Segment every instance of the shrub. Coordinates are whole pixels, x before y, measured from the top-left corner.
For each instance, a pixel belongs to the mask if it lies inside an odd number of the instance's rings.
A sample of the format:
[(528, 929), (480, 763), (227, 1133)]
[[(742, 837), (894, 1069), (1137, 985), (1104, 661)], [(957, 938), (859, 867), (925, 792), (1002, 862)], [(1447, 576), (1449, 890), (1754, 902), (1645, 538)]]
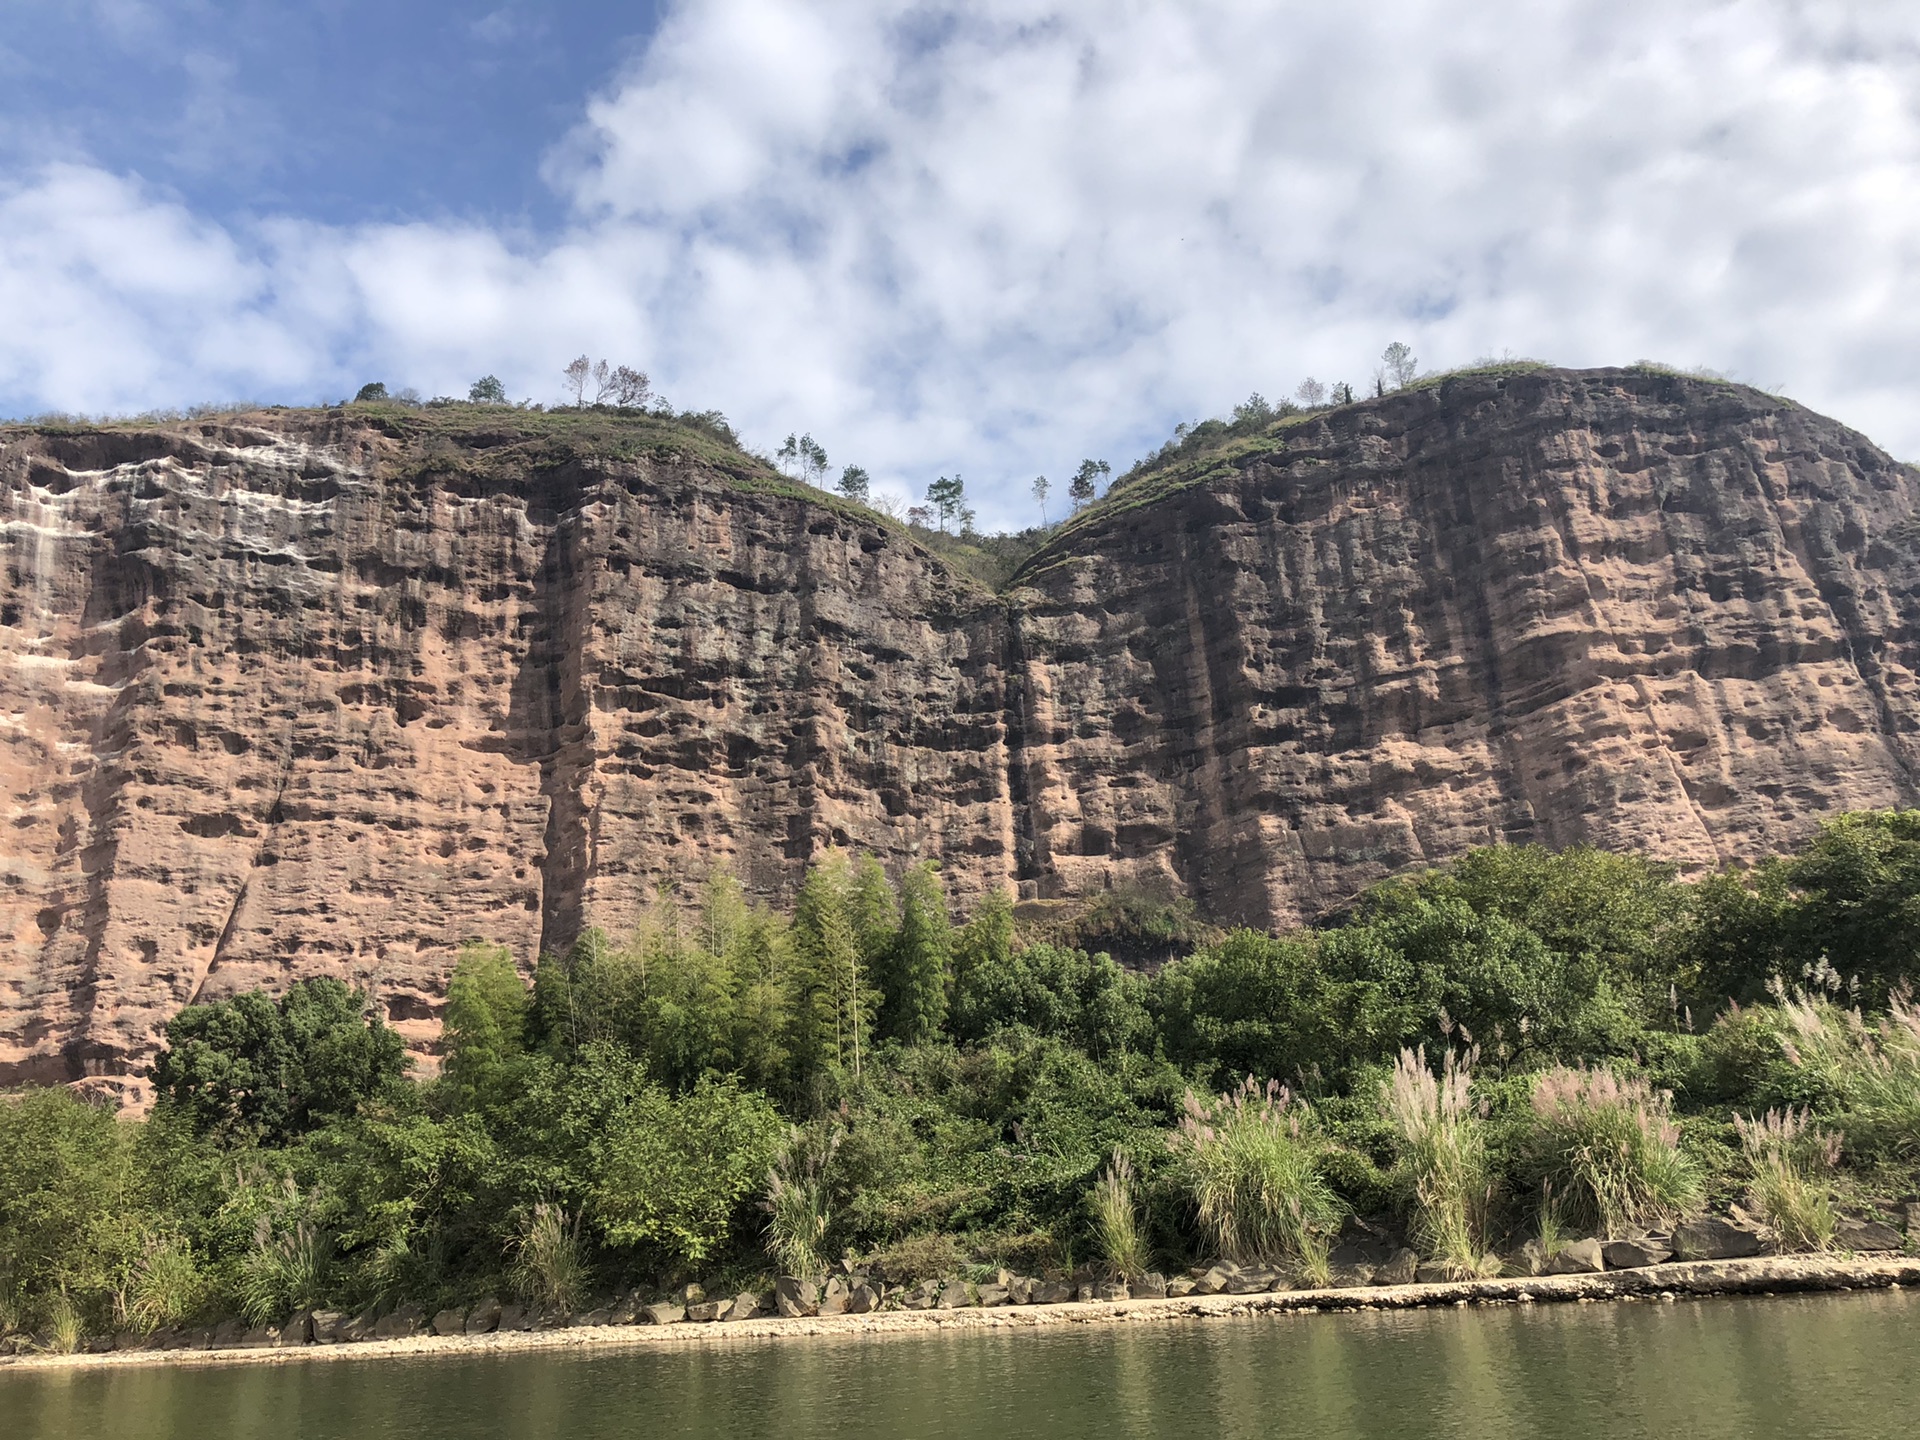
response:
[(1130, 1280), (1146, 1273), (1149, 1259), (1148, 1251), (1140, 1221), (1135, 1171), (1126, 1152), (1116, 1148), (1107, 1167), (1090, 1193), (1089, 1202), (1093, 1218), (1094, 1237), (1105, 1264), (1116, 1278)]
[(591, 1212), (610, 1245), (646, 1247), (669, 1269), (711, 1258), (726, 1241), (734, 1223), (765, 1182), (782, 1131), (777, 1113), (765, 1097), (729, 1081), (704, 1081), (678, 1100), (657, 1087), (647, 1086), (619, 1111), (598, 1143), (598, 1176), (590, 1197)]
[(1399, 1153), (1396, 1175), (1413, 1211), (1413, 1235), (1427, 1255), (1463, 1277), (1482, 1273), (1487, 1267), (1486, 1215), (1490, 1194), (1488, 1155), (1483, 1114), (1475, 1109), (1470, 1096), (1472, 1055), (1464, 1062), (1450, 1050), (1437, 1077), (1428, 1070), (1424, 1051), (1402, 1050), (1391, 1076), (1382, 1085), (1383, 1105), (1397, 1132)]
[(517, 1293), (531, 1304), (551, 1313), (566, 1313), (576, 1308), (586, 1291), (590, 1273), (581, 1247), (579, 1216), (570, 1219), (563, 1208), (543, 1202), (535, 1205), (514, 1252), (508, 1276)]
[(123, 1311), (127, 1323), (139, 1333), (149, 1333), (161, 1327), (181, 1324), (200, 1311), (209, 1297), (209, 1284), (189, 1243), (178, 1237), (151, 1237), (129, 1276), (124, 1293)]
[(132, 1209), (129, 1128), (110, 1111), (83, 1101), (64, 1089), (37, 1089), (0, 1096), (0, 1297), (24, 1316), (60, 1297), (60, 1303), (98, 1314), (106, 1309), (120, 1273), (138, 1254), (140, 1231)]
[(267, 1325), (293, 1312), (318, 1306), (326, 1300), (331, 1244), (323, 1234), (302, 1220), (276, 1235), (269, 1217), (259, 1218), (254, 1245), (241, 1264), (238, 1294), (242, 1312), (254, 1325)]
[(943, 1278), (952, 1274), (959, 1268), (963, 1258), (956, 1242), (951, 1236), (943, 1234), (926, 1234), (901, 1240), (873, 1257), (873, 1267), (889, 1284), (910, 1285), (922, 1280)]
[(1752, 1175), (1752, 1197), (1759, 1213), (1777, 1232), (1784, 1246), (1791, 1249), (1827, 1250), (1832, 1241), (1836, 1221), (1830, 1177), (1840, 1157), (1840, 1137), (1812, 1126), (1805, 1110), (1770, 1110), (1758, 1120), (1736, 1115), (1734, 1120)]
[(1888, 1014), (1870, 1023), (1856, 1010), (1842, 1010), (1831, 1002), (1803, 997), (1784, 997), (1780, 1006), (1789, 1026), (1781, 1046), (1794, 1067), (1807, 1074), (1811, 1083), (1835, 1096), (1842, 1111), (1839, 1123), (1856, 1148), (1908, 1159), (1920, 1156), (1920, 1009), (1905, 992), (1891, 998)]
[(785, 1274), (810, 1277), (824, 1269), (826, 1239), (831, 1222), (828, 1170), (845, 1132), (834, 1129), (821, 1141), (800, 1128), (794, 1128), (769, 1172), (767, 1198), (764, 1204), (769, 1216), (765, 1232), (767, 1254)]
[(1670, 1097), (1637, 1077), (1620, 1077), (1610, 1070), (1559, 1066), (1538, 1075), (1531, 1090), (1532, 1142), (1536, 1168), (1556, 1196), (1560, 1219), (1587, 1232), (1607, 1235), (1678, 1219), (1698, 1206), (1703, 1189), (1698, 1169), (1680, 1149), (1678, 1130), (1670, 1116)]
[(1230, 1261), (1292, 1264), (1314, 1278), (1325, 1275), (1326, 1233), (1339, 1216), (1335, 1197), (1317, 1168), (1318, 1146), (1307, 1107), (1294, 1103), (1287, 1088), (1271, 1081), (1263, 1088), (1250, 1075), (1240, 1087), (1208, 1105), (1189, 1092), (1183, 1117), (1170, 1138), (1178, 1166), (1201, 1226), (1220, 1255)]

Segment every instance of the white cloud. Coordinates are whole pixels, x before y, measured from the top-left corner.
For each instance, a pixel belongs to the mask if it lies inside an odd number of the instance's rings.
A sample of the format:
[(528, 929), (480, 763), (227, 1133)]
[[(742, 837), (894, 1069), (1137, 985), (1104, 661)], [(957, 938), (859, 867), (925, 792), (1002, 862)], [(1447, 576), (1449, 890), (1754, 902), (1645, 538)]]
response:
[(1404, 337), (1430, 363), (1507, 350), (1583, 365), (1656, 357), (1729, 369), (1840, 415), (1904, 455), (1920, 455), (1920, 342), (1907, 322), (1920, 295), (1920, 19), (1906, 11), (1762, 0), (1680, 7), (1643, 0), (1388, 0), (1369, 8), (1307, 3), (852, 3), (841, 0), (707, 0), (682, 6), (549, 159), (548, 177), (576, 206), (568, 233), (546, 239), (435, 225), (327, 228), (286, 215), (242, 234), (218, 231), (127, 179), (67, 165), (20, 178), (0, 199), (0, 314), (26, 303), (32, 326), (0, 326), (0, 395), (20, 406), (142, 406), (224, 393), (343, 392), (373, 374), (435, 392), (495, 369), (516, 393), (555, 394), (557, 366), (583, 348), (644, 364), (679, 403), (720, 406), (765, 444), (802, 427), (893, 486), (961, 469), (994, 520), (1023, 519), (1032, 471), (1063, 475), (1087, 452), (1123, 463), (1180, 419), (1220, 411), (1255, 386), (1273, 395), (1307, 373), (1363, 381), (1385, 340)]

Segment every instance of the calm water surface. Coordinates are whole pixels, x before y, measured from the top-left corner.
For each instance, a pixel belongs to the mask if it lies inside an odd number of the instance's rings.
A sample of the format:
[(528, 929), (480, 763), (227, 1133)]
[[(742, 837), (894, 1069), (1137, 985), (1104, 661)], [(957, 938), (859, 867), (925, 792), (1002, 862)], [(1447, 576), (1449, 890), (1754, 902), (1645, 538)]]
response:
[(1910, 1436), (1920, 1429), (1920, 1300), (1907, 1293), (1310, 1316), (1009, 1334), (975, 1333), (744, 1343), (726, 1348), (247, 1367), (0, 1375), (0, 1438), (15, 1440), (301, 1440), (305, 1437), (598, 1440), (602, 1437), (965, 1437), (969, 1440), (1081, 1440), (1085, 1437), (1419, 1437), (1423, 1440), (1577, 1437), (1739, 1437)]

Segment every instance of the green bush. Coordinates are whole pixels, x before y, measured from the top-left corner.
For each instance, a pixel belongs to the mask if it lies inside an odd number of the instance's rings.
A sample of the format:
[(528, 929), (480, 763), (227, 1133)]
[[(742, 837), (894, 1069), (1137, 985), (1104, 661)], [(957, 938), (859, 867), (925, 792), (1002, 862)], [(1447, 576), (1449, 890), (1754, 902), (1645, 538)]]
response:
[(1557, 1066), (1533, 1078), (1531, 1099), (1535, 1172), (1545, 1191), (1556, 1197), (1559, 1219), (1580, 1232), (1610, 1236), (1676, 1221), (1693, 1212), (1704, 1189), (1696, 1166), (1680, 1148), (1679, 1132), (1670, 1115), (1670, 1098), (1639, 1077), (1622, 1077), (1611, 1070)]
[(189, 1006), (167, 1023), (167, 1043), (151, 1070), (158, 1094), (204, 1133), (216, 1131), (279, 1145), (335, 1118), (352, 1115), (362, 1103), (391, 1090), (403, 1077), (408, 1063), (403, 1042), (381, 1019), (370, 997), (328, 976), (299, 981), (277, 1002), (256, 991), (214, 1004)]
[(1180, 1172), (1200, 1224), (1221, 1257), (1234, 1262), (1291, 1265), (1310, 1278), (1322, 1281), (1326, 1276), (1327, 1234), (1339, 1217), (1337, 1201), (1318, 1168), (1320, 1143), (1313, 1130), (1311, 1112), (1274, 1081), (1262, 1088), (1251, 1078), (1210, 1104), (1189, 1093), (1184, 1114), (1171, 1138)]
[(752, 1200), (762, 1193), (782, 1130), (775, 1108), (763, 1097), (730, 1081), (703, 1081), (682, 1098), (655, 1087), (643, 1087), (612, 1118), (594, 1143), (596, 1171), (588, 1202), (590, 1215), (610, 1246), (644, 1248), (666, 1269), (708, 1261), (719, 1253)]
[(115, 1295), (146, 1247), (143, 1218), (135, 1211), (129, 1128), (108, 1109), (82, 1101), (63, 1089), (34, 1089), (0, 1097), (0, 1300), (18, 1315), (44, 1313), (52, 1305), (99, 1326), (111, 1321)]

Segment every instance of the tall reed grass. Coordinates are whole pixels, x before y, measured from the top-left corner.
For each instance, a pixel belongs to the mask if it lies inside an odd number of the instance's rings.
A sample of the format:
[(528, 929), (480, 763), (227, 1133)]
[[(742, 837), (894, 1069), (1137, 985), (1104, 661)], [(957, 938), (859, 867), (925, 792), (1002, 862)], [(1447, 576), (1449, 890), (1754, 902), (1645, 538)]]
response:
[(765, 1250), (783, 1273), (802, 1277), (816, 1275), (825, 1268), (825, 1245), (831, 1221), (828, 1169), (845, 1133), (835, 1128), (822, 1139), (811, 1136), (798, 1126), (792, 1130), (769, 1172), (767, 1197), (763, 1205), (769, 1217), (765, 1230)]
[(79, 1311), (63, 1286), (51, 1294), (42, 1306), (41, 1324), (44, 1348), (52, 1353), (69, 1354), (77, 1352), (84, 1338), (84, 1327)]
[(1275, 1081), (1261, 1087), (1250, 1075), (1240, 1087), (1207, 1103), (1188, 1093), (1183, 1117), (1170, 1138), (1179, 1168), (1201, 1226), (1221, 1257), (1233, 1262), (1290, 1265), (1311, 1281), (1326, 1278), (1327, 1232), (1339, 1217), (1338, 1202), (1319, 1169), (1321, 1146), (1308, 1109)]
[(1537, 1076), (1531, 1095), (1533, 1159), (1543, 1182), (1552, 1185), (1562, 1223), (1590, 1233), (1614, 1235), (1675, 1221), (1693, 1211), (1701, 1201), (1704, 1186), (1698, 1166), (1680, 1148), (1678, 1130), (1671, 1117), (1671, 1097), (1639, 1077), (1622, 1077), (1607, 1069), (1558, 1066)]
[(1424, 1048), (1418, 1051), (1402, 1049), (1391, 1075), (1382, 1084), (1383, 1107), (1396, 1132), (1399, 1152), (1395, 1174), (1411, 1207), (1413, 1238), (1427, 1256), (1463, 1278), (1487, 1272), (1492, 1267), (1485, 1235), (1491, 1188), (1484, 1113), (1471, 1100), (1472, 1053), (1464, 1060), (1449, 1050), (1437, 1075), (1428, 1069)]
[(1788, 1027), (1781, 1043), (1789, 1061), (1837, 1097), (1845, 1111), (1837, 1118), (1848, 1142), (1859, 1148), (1906, 1159), (1920, 1158), (1920, 1008), (1908, 992), (1891, 997), (1887, 1014), (1868, 1022), (1857, 1009), (1845, 1009), (1827, 1000), (1802, 995), (1777, 997)]
[(1089, 1197), (1093, 1220), (1094, 1237), (1106, 1267), (1116, 1278), (1130, 1281), (1146, 1273), (1149, 1263), (1149, 1251), (1139, 1213), (1136, 1173), (1128, 1155), (1117, 1147)]
[(1837, 1218), (1831, 1178), (1840, 1158), (1840, 1136), (1812, 1126), (1807, 1111), (1790, 1108), (1771, 1110), (1758, 1119), (1735, 1115), (1734, 1120), (1752, 1176), (1750, 1195), (1759, 1214), (1773, 1227), (1786, 1249), (1826, 1250), (1832, 1243)]
[(302, 1221), (277, 1235), (264, 1215), (257, 1224), (254, 1245), (242, 1263), (236, 1292), (242, 1313), (255, 1325), (267, 1325), (295, 1311), (318, 1306), (327, 1299), (331, 1247), (325, 1235)]
[(552, 1314), (573, 1311), (584, 1296), (591, 1276), (580, 1241), (578, 1216), (570, 1220), (564, 1208), (545, 1202), (536, 1204), (516, 1247), (508, 1278), (519, 1295), (533, 1305)]
[(208, 1299), (210, 1287), (189, 1243), (176, 1237), (154, 1237), (147, 1242), (139, 1259), (134, 1264), (119, 1305), (124, 1321), (137, 1332), (150, 1333), (160, 1327), (184, 1323), (202, 1309)]

